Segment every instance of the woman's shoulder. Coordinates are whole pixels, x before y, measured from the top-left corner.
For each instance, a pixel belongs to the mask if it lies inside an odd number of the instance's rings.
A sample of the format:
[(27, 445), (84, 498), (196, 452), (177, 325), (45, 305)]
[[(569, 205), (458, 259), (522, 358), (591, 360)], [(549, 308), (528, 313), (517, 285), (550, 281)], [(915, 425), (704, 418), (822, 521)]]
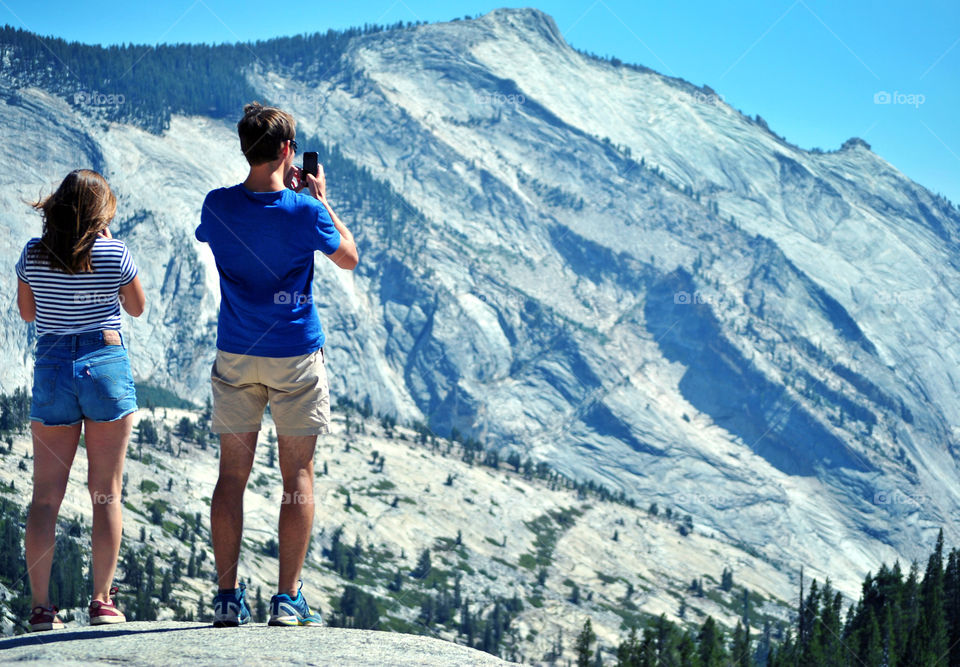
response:
[(123, 250), (127, 245), (120, 239), (100, 236), (95, 240), (94, 247), (95, 250), (108, 250), (106, 251), (115, 250)]
[(20, 262), (25, 263), (32, 259), (36, 253), (32, 253), (33, 250), (41, 240), (39, 237), (34, 237), (27, 241), (21, 253)]
[(114, 238), (98, 237), (95, 241), (92, 250), (92, 255), (98, 259), (113, 258), (121, 258), (129, 253), (127, 246), (122, 240)]

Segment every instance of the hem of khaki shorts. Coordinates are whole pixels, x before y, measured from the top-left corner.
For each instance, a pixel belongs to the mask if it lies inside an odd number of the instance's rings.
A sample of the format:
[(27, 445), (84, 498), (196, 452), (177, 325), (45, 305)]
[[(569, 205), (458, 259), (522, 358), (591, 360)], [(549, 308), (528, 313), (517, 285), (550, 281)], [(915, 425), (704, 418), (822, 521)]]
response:
[(223, 425), (216, 425), (211, 427), (211, 432), (218, 434), (235, 434), (255, 432), (259, 432), (261, 429), (261, 424), (251, 424), (247, 425), (243, 425), (238, 427), (230, 427)]
[(295, 437), (295, 436), (326, 435), (331, 432), (329, 427), (312, 427), (314, 428), (296, 429), (277, 429), (276, 433), (278, 437), (281, 436), (290, 436)]

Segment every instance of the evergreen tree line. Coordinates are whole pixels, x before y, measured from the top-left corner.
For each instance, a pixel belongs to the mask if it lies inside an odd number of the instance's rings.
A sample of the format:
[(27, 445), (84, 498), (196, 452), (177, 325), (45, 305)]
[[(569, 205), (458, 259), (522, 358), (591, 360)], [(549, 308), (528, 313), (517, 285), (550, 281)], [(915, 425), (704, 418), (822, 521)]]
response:
[[(516, 660), (515, 647), (505, 643), (508, 638), (512, 639), (511, 644), (516, 644), (516, 637), (511, 635), (513, 621), (523, 608), (521, 601), (516, 593), (512, 598), (497, 597), (485, 615), (481, 606), (472, 611), (469, 598), (464, 598), (459, 615), (459, 635), (467, 645), (494, 655)], [(511, 654), (504, 656), (505, 650), (509, 650)]]
[[(82, 523), (76, 520), (61, 520), (58, 524), (49, 584), (50, 598), (62, 609), (85, 607), (89, 602), (92, 589), (92, 573), (84, 553), (89, 551), (88, 532)], [(11, 593), (9, 597), (0, 601), (7, 606), (15, 619), (26, 619), (30, 613), (30, 588), (27, 574), (23, 542), (26, 511), (8, 498), (0, 498), (0, 581)], [(24, 628), (15, 626), (15, 632), (22, 632)], [(70, 620), (70, 614), (64, 614), (66, 620)]]
[[(814, 580), (805, 592), (802, 587), (794, 625), (787, 629), (782, 642), (772, 639), (780, 631), (767, 622), (758, 637), (751, 637), (745, 614), (728, 637), (711, 616), (698, 628), (683, 630), (662, 615), (640, 630), (633, 628), (616, 650), (617, 665), (625, 667), (718, 667), (723, 666), (752, 667), (764, 665), (771, 667), (924, 667), (960, 665), (960, 548), (945, 554), (942, 529), (921, 578), (916, 561), (905, 575), (898, 561), (864, 577), (859, 601), (848, 606), (844, 615), (842, 594), (833, 589), (828, 578), (821, 586)], [(576, 641), (577, 665), (589, 665), (601, 662), (589, 618)], [(732, 572), (724, 571), (724, 583), (732, 583)]]
[[(535, 479), (547, 482), (552, 491), (561, 488), (576, 491), (581, 499), (592, 497), (602, 501), (616, 503), (635, 508), (637, 502), (622, 491), (613, 491), (604, 485), (592, 480), (579, 480), (571, 478), (555, 470), (545, 461), (534, 462), (528, 457), (522, 457), (518, 451), (510, 451), (504, 459), (499, 448), (488, 448), (477, 438), (466, 436), (455, 427), (450, 431), (448, 446), (444, 450), (437, 436), (429, 426), (419, 421), (415, 421), (407, 426), (416, 432), (414, 441), (446, 456), (451, 453), (454, 444), (460, 448), (460, 459), (471, 465), (475, 463), (498, 469), (506, 465), (528, 480)], [(361, 403), (347, 397), (338, 397), (336, 408), (345, 414), (349, 432), (353, 412), (366, 419), (374, 415), (369, 396)], [(444, 483), (450, 487), (455, 483), (455, 477), (451, 474)], [(378, 416), (382, 423), (388, 417)], [(351, 426), (359, 432), (360, 426)], [(691, 523), (692, 518), (683, 521)]]
[(29, 416), (31, 404), (31, 394), (24, 388), (18, 388), (11, 394), (0, 393), (0, 434), (5, 436), (15, 433), (23, 432), (29, 424)]
[(601, 501), (621, 504), (631, 507), (636, 507), (636, 502), (622, 491), (614, 492), (607, 487), (592, 480), (579, 480), (571, 478), (555, 470), (545, 461), (534, 462), (528, 457), (522, 457), (517, 451), (511, 451), (506, 458), (502, 459), (498, 448), (487, 448), (476, 438), (463, 436), (455, 427), (451, 433), (450, 439), (460, 444), (462, 449), (462, 460), (470, 464), (477, 462), (490, 467), (499, 469), (502, 463), (506, 463), (527, 480), (536, 479), (547, 482), (551, 490), (567, 489), (576, 491), (581, 500), (591, 496)]
[(201, 115), (219, 118), (236, 118), (243, 104), (259, 97), (247, 80), (247, 73), (253, 68), (283, 71), (310, 77), (332, 77), (338, 73), (338, 62), (352, 40), (358, 36), (410, 27), (416, 24), (399, 22), (390, 26), (368, 25), (358, 28), (277, 38), (263, 41), (216, 45), (192, 44), (135, 45), (131, 44), (108, 46), (88, 45), (52, 37), (43, 37), (6, 25), (0, 31), (0, 76), (18, 87), (37, 86), (61, 95), (77, 108), (96, 109), (110, 120), (135, 124), (155, 134), (167, 129), (172, 114)]
[(898, 560), (891, 568), (884, 563), (875, 575), (867, 574), (862, 585), (860, 599), (843, 613), (841, 595), (833, 590), (828, 579), (820, 588), (815, 580), (799, 601), (796, 626), (776, 650), (770, 662), (775, 667), (790, 665), (813, 665), (913, 667), (931, 667), (935, 665), (960, 665), (960, 550), (956, 549), (945, 555), (941, 528), (933, 553), (929, 556), (922, 579), (915, 560), (905, 577)]
[(189, 557), (185, 560), (178, 550), (172, 549), (166, 556), (149, 546), (123, 547), (119, 564), (123, 576), (118, 580), (122, 583), (118, 597), (128, 619), (144, 621), (157, 620), (160, 606), (165, 606), (173, 610), (175, 620), (202, 620), (208, 615), (209, 600), (203, 598), (199, 601), (195, 616), (193, 610), (187, 609), (174, 596), (174, 587), (183, 581), (184, 577), (214, 580), (212, 562), (208, 562), (207, 553), (202, 548), (198, 553), (195, 545), (191, 544)]
[(347, 585), (344, 590), (339, 600), (339, 609), (331, 614), (327, 620), (328, 625), (335, 627), (341, 627), (365, 629), (375, 629), (379, 626), (380, 618), (380, 611), (374, 596), (352, 585)]
[[(683, 630), (661, 615), (639, 633), (634, 627), (616, 649), (617, 665), (621, 667), (752, 667), (765, 664), (771, 646), (770, 629), (768, 625), (756, 646), (752, 644), (748, 629), (739, 620), (730, 638), (726, 637), (722, 627), (709, 615), (699, 628)], [(594, 648), (593, 643), (596, 638), (588, 619), (575, 644), (578, 666), (602, 663), (599, 647)]]
[[(455, 629), (463, 642), (469, 646), (500, 656), (513, 619), (524, 607), (517, 593), (511, 598), (496, 597), (491, 603), (471, 606), (471, 601), (462, 595), (460, 574), (455, 578), (452, 590), (448, 584), (448, 574), (435, 568), (432, 563), (430, 548), (425, 548), (419, 554), (415, 565), (406, 575), (398, 568), (387, 588), (398, 595), (399, 600), (411, 594), (420, 599), (420, 611), (415, 621), (422, 627), (431, 631), (435, 628)], [(380, 625), (381, 606), (375, 597), (355, 585), (347, 584), (328, 620), (331, 626), (370, 629), (377, 629)], [(357, 580), (357, 568), (365, 552), (358, 537), (352, 547), (344, 543), (342, 525), (332, 533), (330, 547), (323, 550), (323, 554), (329, 561), (328, 566), (349, 581)], [(412, 582), (420, 588), (406, 591), (407, 582)]]
[[(358, 222), (363, 233), (360, 239), (360, 251), (373, 254), (378, 257), (390, 249), (398, 246), (403, 242), (407, 244), (423, 242), (419, 235), (406, 234), (409, 222), (424, 219), (423, 214), (410, 203), (402, 199), (388, 183), (374, 176), (366, 167), (360, 166), (344, 155), (336, 144), (324, 140), (319, 136), (303, 132), (298, 134), (298, 143), (303, 151), (318, 151), (318, 163), (323, 164), (331, 197), (350, 219)], [(386, 270), (380, 260), (369, 264), (363, 271), (376, 272)], [(370, 405), (358, 406), (354, 404), (358, 411), (369, 416), (372, 412)], [(389, 421), (383, 426), (389, 431), (396, 421), (390, 422), (391, 416), (383, 416)]]
[(323, 550), (322, 555), (329, 559), (331, 569), (351, 581), (357, 579), (357, 565), (363, 557), (363, 548), (358, 535), (353, 547), (346, 545), (342, 542), (343, 532), (343, 526), (338, 526), (334, 531), (331, 537), (331, 544), (329, 548)]

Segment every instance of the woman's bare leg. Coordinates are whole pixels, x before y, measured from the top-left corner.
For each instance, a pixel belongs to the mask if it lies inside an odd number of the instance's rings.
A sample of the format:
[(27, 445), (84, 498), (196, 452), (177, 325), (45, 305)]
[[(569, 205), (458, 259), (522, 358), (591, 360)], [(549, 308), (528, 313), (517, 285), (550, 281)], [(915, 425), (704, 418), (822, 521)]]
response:
[(122, 533), (122, 478), (125, 455), (133, 424), (134, 414), (130, 414), (120, 419), (109, 422), (85, 421), (85, 441), (88, 460), (88, 487), (93, 505), (92, 545), (93, 599), (105, 602), (109, 600), (109, 592), (116, 569)]
[(49, 593), (49, 583), (55, 544), (55, 532), (58, 513), (64, 495), (81, 430), (81, 424), (66, 426), (46, 426), (37, 421), (31, 421), (34, 460), (33, 493), (26, 527), (25, 546), (27, 567), (31, 586), (32, 606), (50, 606)]

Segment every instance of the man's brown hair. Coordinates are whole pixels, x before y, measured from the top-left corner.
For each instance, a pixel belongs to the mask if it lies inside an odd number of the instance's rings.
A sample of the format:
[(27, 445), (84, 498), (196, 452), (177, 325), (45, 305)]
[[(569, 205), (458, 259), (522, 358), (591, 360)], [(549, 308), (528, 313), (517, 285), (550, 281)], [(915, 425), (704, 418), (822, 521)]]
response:
[(43, 214), (43, 226), (41, 240), (31, 248), (33, 256), (53, 269), (73, 274), (93, 271), (91, 253), (96, 240), (114, 217), (117, 203), (115, 196), (103, 176), (93, 170), (81, 169), (68, 174), (53, 194), (32, 205)]
[(237, 125), (242, 151), (250, 165), (254, 166), (274, 161), (279, 157), (283, 142), (295, 139), (295, 121), (291, 115), (275, 107), (266, 107), (255, 101), (244, 106), (244, 115)]

